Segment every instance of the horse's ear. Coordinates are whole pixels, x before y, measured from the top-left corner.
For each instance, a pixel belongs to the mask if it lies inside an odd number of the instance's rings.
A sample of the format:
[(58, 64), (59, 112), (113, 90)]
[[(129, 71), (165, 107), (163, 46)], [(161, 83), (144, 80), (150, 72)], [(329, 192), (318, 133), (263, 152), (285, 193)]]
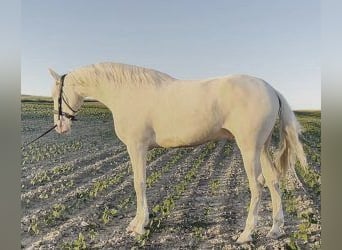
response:
[(56, 81), (57, 82), (59, 82), (61, 80), (61, 76), (57, 73), (51, 69), (49, 67), (48, 71), (49, 69), (49, 72), (51, 75)]

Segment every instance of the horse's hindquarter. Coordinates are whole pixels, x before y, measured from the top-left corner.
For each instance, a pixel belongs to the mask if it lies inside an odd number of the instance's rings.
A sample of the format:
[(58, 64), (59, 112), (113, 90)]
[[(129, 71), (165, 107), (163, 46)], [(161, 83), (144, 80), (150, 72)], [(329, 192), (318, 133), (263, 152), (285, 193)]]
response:
[(274, 89), (261, 79), (246, 75), (234, 75), (227, 78), (226, 83), (222, 85), (219, 100), (219, 106), (226, 110), (225, 120), (223, 126), (233, 133), (235, 137), (242, 137), (249, 140), (259, 140), (263, 145), (265, 138), (268, 137), (274, 125), (277, 116), (278, 108), (278, 101)]

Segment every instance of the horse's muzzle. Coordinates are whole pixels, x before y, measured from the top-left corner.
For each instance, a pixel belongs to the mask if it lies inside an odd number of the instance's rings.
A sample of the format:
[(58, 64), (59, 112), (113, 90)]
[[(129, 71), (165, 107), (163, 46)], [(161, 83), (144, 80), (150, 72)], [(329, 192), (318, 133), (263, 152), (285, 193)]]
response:
[(57, 132), (57, 133), (61, 134), (65, 134), (69, 132), (70, 132), (71, 128), (71, 124), (70, 124), (71, 122), (67, 119), (63, 119), (62, 117), (62, 120), (58, 120), (56, 123), (56, 125), (57, 125), (55, 129)]

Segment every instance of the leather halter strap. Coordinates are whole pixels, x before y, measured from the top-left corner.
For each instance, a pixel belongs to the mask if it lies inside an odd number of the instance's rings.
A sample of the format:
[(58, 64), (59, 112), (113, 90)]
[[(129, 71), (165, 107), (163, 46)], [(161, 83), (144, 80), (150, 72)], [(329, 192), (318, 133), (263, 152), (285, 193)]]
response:
[(54, 114), (58, 114), (58, 120), (60, 120), (60, 117), (63, 116), (73, 121), (77, 120), (74, 114), (70, 114), (66, 112), (62, 111), (62, 102), (64, 102), (69, 109), (74, 113), (77, 113), (77, 111), (72, 108), (66, 100), (63, 94), (64, 94), (63, 90), (64, 84), (64, 80), (67, 74), (65, 74), (61, 76), (60, 85), (61, 83), (60, 90), (58, 100), (58, 111), (54, 110)]

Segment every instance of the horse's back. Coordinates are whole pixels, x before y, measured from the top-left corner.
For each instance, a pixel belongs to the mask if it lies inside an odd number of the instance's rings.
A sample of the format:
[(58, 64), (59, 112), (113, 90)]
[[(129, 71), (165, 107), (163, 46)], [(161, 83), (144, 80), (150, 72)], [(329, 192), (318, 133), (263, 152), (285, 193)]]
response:
[(206, 113), (212, 111), (213, 115), (226, 116), (232, 113), (240, 113), (241, 117), (243, 115), (242, 111), (252, 110), (264, 112), (267, 108), (271, 109), (275, 99), (274, 90), (262, 79), (247, 75), (238, 74), (236, 75), (232, 75), (195, 81), (177, 81), (173, 84), (170, 84), (167, 89), (158, 96), (161, 104), (168, 100), (168, 105), (176, 115), (183, 113), (191, 114), (192, 113), (202, 114), (199, 110), (203, 110)]

